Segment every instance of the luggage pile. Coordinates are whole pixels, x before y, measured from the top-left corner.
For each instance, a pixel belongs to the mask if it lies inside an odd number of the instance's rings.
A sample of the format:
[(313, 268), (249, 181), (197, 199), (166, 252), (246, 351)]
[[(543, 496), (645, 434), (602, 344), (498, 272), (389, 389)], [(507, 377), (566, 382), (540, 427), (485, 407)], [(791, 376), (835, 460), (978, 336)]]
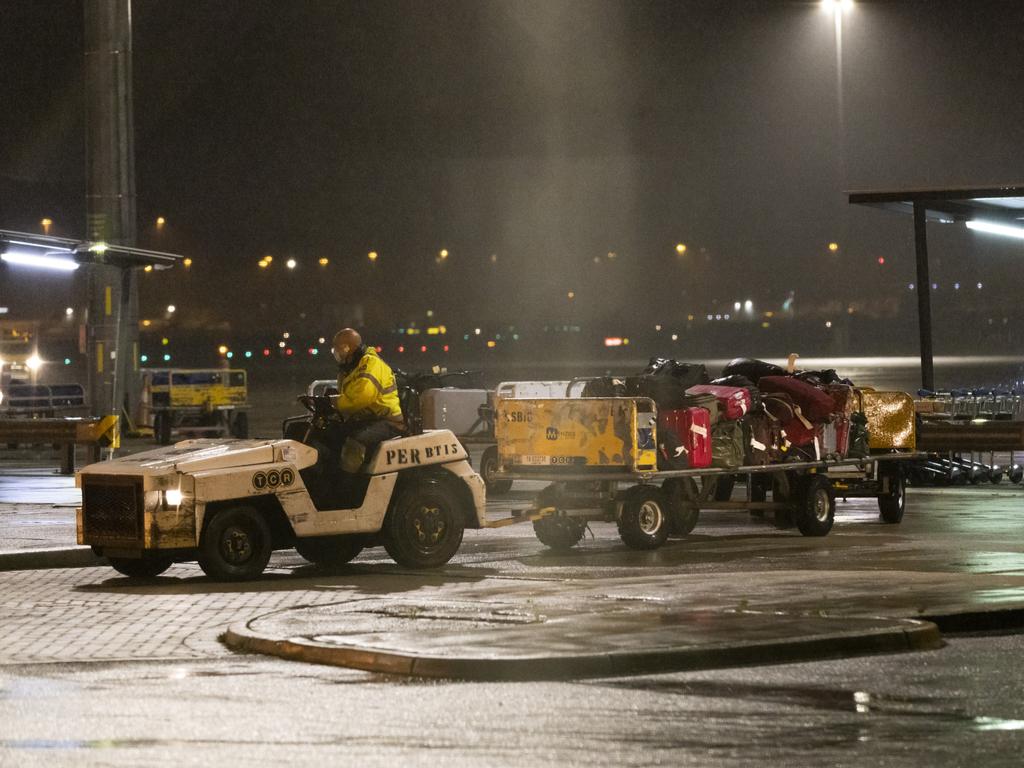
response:
[(914, 448), (913, 400), (901, 392), (876, 392), (869, 388), (858, 388), (832, 370), (790, 372), (771, 363), (741, 357), (724, 366), (721, 377), (711, 380), (703, 364), (654, 358), (638, 376), (593, 380), (582, 396), (648, 396), (658, 406), (658, 467), (663, 470), (711, 467), (732, 468), (796, 461), (815, 461), (867, 457), (872, 448)]

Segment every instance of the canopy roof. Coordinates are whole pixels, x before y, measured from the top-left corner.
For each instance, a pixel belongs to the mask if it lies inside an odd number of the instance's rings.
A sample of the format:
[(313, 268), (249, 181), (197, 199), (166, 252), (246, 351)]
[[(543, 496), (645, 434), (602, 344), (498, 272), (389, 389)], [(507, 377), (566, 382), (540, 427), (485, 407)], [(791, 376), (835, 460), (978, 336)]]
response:
[(181, 255), (108, 243), (87, 241), (6, 230), (0, 230), (0, 253), (12, 247), (32, 249), (42, 255), (60, 257), (79, 263), (108, 264), (124, 268), (152, 266), (157, 269), (169, 268), (185, 258)]
[(1010, 184), (987, 187), (917, 190), (875, 191), (849, 192), (849, 203), (871, 206), (901, 213), (912, 214), (915, 202), (924, 205), (926, 220), (947, 223), (982, 220), (1017, 226), (1024, 222), (1024, 184)]

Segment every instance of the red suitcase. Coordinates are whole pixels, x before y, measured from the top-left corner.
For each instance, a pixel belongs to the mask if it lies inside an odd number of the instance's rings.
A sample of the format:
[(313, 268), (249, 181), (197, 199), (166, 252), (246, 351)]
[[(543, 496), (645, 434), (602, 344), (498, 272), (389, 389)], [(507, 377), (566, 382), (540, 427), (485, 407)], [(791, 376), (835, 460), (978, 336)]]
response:
[(751, 411), (752, 399), (750, 392), (747, 388), (705, 384), (691, 387), (686, 390), (688, 395), (707, 394), (714, 395), (719, 401), (720, 417), (730, 420), (736, 420), (741, 418)]
[(843, 416), (837, 416), (833, 421), (824, 425), (823, 437), (824, 452), (829, 455), (834, 455), (840, 458), (846, 458), (848, 453), (850, 428), (850, 420)]
[(658, 442), (660, 462), (667, 468), (677, 469), (710, 467), (712, 458), (711, 447), (710, 414), (707, 409), (698, 407), (661, 411), (658, 415)]
[(807, 420), (817, 423), (827, 421), (836, 408), (832, 397), (827, 393), (816, 387), (793, 377), (773, 376), (762, 377), (759, 383), (759, 387), (764, 394), (775, 393), (785, 393), (801, 408), (802, 414)]

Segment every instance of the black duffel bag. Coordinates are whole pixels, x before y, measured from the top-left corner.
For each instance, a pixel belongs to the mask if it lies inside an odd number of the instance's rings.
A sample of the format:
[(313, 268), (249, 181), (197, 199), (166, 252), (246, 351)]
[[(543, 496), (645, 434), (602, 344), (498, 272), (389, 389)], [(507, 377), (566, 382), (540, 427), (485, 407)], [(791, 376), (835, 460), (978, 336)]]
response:
[(640, 372), (640, 376), (649, 375), (665, 375), (681, 380), (688, 387), (709, 383), (709, 379), (705, 364), (683, 362), (672, 359), (652, 357), (647, 366)]
[(687, 385), (681, 380), (669, 375), (653, 374), (643, 374), (639, 376), (629, 377), (625, 380), (626, 395), (632, 397), (643, 397), (652, 399), (659, 409), (675, 409), (684, 407), (687, 397), (686, 393)]
[(722, 370), (722, 377), (743, 376), (756, 385), (762, 376), (783, 376), (788, 375), (787, 371), (781, 367), (765, 361), (747, 358), (736, 358), (725, 365)]
[[(604, 376), (591, 379), (586, 382), (581, 392), (581, 397), (623, 397), (627, 395), (626, 379), (619, 377)], [(578, 381), (578, 379), (574, 379), (573, 382)]]

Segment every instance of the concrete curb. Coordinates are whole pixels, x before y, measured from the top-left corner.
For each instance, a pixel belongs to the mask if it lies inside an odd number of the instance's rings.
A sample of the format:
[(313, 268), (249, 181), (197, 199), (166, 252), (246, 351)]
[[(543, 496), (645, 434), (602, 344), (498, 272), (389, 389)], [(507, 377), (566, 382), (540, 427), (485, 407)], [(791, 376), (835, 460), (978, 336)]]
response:
[(0, 551), (0, 571), (28, 570), (66, 568), (82, 568), (108, 565), (107, 560), (94, 554), (90, 547), (75, 547), (73, 548), (6, 551)]
[(532, 681), (632, 675), (660, 672), (692, 671), (725, 667), (803, 662), (862, 655), (938, 649), (943, 643), (938, 627), (930, 622), (907, 619), (895, 620), (897, 626), (858, 632), (841, 632), (792, 638), (782, 641), (718, 644), (701, 647), (684, 647), (668, 650), (514, 658), (481, 658), (425, 656), (323, 644), (305, 637), (281, 639), (260, 634), (249, 626), (253, 619), (231, 625), (221, 640), (235, 650), (260, 653), (288, 659), (357, 669), (387, 674), (484, 681), (489, 680)]

